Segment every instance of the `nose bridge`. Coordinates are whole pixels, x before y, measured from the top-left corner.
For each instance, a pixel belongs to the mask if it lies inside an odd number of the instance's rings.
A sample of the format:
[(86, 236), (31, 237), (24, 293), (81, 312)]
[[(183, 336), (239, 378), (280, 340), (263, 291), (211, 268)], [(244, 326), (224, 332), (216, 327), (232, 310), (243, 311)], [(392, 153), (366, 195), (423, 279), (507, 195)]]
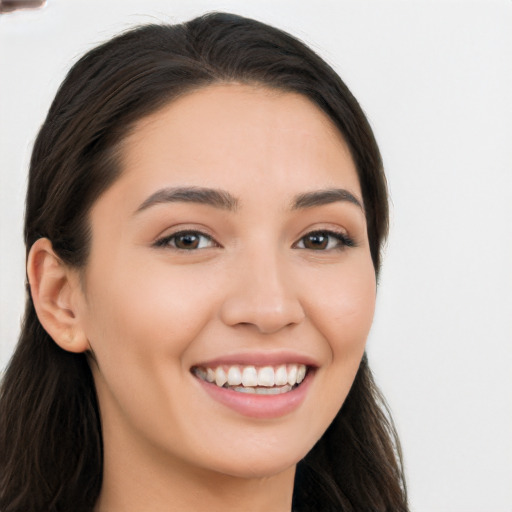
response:
[(222, 320), (230, 326), (244, 324), (253, 326), (262, 333), (273, 333), (287, 326), (300, 323), (304, 317), (304, 313), (290, 269), (287, 264), (286, 257), (277, 249), (270, 250), (267, 243), (257, 248), (247, 249), (238, 259), (232, 270), (232, 286), (224, 302), (222, 309)]

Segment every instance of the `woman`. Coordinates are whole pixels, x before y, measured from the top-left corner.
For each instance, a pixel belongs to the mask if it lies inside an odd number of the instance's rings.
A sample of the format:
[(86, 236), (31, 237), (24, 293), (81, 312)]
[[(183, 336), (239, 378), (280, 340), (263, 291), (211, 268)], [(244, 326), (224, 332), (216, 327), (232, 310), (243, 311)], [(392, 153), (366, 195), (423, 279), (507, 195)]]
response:
[(2, 384), (0, 440), (1, 464), (0, 511), (10, 511), (271, 510), (407, 511), (398, 440), (368, 368), (364, 348), (373, 315), (380, 248), (387, 231), (387, 193), (379, 152), (369, 125), (355, 99), (331, 68), (301, 43), (285, 33), (255, 21), (228, 14), (211, 14), (178, 26), (141, 26), (89, 52), (73, 67), (58, 93), (36, 141), (31, 162), (25, 226), (29, 296), (22, 335)]

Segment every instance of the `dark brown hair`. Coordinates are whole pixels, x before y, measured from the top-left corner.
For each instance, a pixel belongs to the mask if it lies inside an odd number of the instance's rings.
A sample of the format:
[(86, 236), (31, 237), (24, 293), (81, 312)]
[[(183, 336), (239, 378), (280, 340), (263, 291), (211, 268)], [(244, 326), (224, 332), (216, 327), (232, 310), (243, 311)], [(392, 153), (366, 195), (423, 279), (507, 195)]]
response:
[[(88, 214), (92, 204), (120, 175), (120, 145), (136, 122), (183, 93), (215, 83), (235, 81), (295, 92), (306, 96), (332, 119), (349, 145), (357, 170), (363, 196), (371, 254), (377, 275), (380, 264), (380, 249), (388, 228), (387, 192), (380, 154), (369, 124), (356, 100), (332, 68), (294, 37), (260, 22), (230, 14), (213, 13), (180, 25), (147, 25), (129, 31), (88, 52), (71, 69), (56, 96), (35, 143), (32, 156), (26, 204), (25, 237), (27, 252), (38, 238), (47, 236), (61, 260), (77, 269), (86, 266), (90, 239)], [(5, 375), (0, 397), (0, 512), (91, 512), (98, 497), (102, 480), (102, 446), (101, 425), (95, 389), (86, 355), (66, 352), (57, 346), (39, 323), (29, 292), (20, 340)], [(347, 399), (330, 427), (307, 456), (298, 464), (293, 500), (294, 511), (407, 511), (407, 501), (398, 439), (384, 403), (372, 379), (365, 354)]]

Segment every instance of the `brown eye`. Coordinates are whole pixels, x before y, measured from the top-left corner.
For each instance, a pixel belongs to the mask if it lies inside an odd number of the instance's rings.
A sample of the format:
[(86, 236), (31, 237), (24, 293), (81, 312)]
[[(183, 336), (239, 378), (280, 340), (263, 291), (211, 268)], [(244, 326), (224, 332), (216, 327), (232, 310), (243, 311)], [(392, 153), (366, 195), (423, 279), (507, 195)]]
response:
[(329, 240), (329, 236), (325, 234), (321, 233), (315, 233), (307, 235), (303, 239), (304, 247), (307, 249), (319, 250), (326, 249), (328, 245)]
[(332, 231), (315, 231), (308, 234), (301, 238), (294, 247), (296, 248), (320, 251), (335, 249), (341, 249), (347, 246), (351, 247), (355, 245), (353, 241), (347, 235)]
[(174, 241), (175, 239), (175, 246), (180, 249), (184, 249), (188, 250), (193, 249), (198, 249), (200, 242), (200, 238), (197, 234), (189, 233), (185, 233), (187, 234), (176, 235)]
[(211, 237), (205, 234), (195, 231), (182, 231), (163, 238), (157, 241), (155, 245), (158, 247), (166, 247), (181, 250), (187, 250), (189, 251), (218, 246)]

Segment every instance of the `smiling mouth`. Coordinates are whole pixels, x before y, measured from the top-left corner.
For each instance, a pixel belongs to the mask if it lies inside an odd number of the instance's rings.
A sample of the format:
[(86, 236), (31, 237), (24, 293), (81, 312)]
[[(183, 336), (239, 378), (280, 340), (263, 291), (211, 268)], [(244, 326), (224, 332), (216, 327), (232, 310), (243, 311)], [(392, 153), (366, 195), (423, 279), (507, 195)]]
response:
[(218, 387), (232, 390), (238, 392), (265, 395), (275, 395), (289, 392), (298, 387), (303, 381), (309, 369), (305, 364), (282, 364), (277, 366), (265, 366), (259, 367), (251, 365), (238, 365), (207, 367), (195, 366), (191, 370), (194, 375), (201, 380), (217, 386)]

